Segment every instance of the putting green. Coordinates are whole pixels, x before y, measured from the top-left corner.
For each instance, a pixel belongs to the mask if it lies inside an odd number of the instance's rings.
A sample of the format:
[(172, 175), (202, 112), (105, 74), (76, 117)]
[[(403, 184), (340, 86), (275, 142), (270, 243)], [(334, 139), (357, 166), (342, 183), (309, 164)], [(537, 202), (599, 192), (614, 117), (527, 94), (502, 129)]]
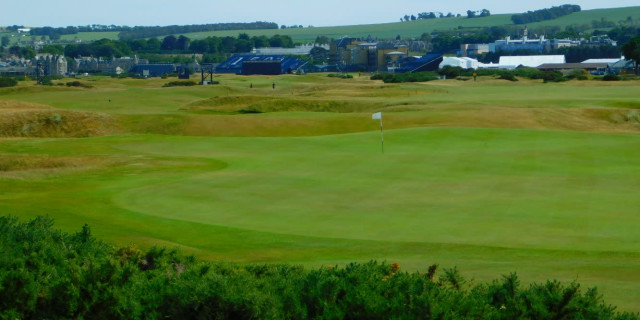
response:
[(160, 141), (122, 145), (118, 148), (155, 156), (207, 158), (219, 160), (229, 165), (221, 170), (198, 172), (124, 190), (114, 195), (115, 204), (128, 210), (164, 218), (273, 233), (331, 238), (468, 244), (492, 246), (597, 251), (636, 251), (640, 249), (640, 234), (628, 225), (640, 225), (637, 209), (640, 201), (636, 194), (640, 179), (640, 174), (633, 174), (640, 163), (639, 137), (630, 135), (600, 135), (585, 133), (518, 130), (431, 129), (411, 129), (387, 132), (385, 154), (381, 154), (378, 134), (370, 133), (310, 138), (170, 138)]

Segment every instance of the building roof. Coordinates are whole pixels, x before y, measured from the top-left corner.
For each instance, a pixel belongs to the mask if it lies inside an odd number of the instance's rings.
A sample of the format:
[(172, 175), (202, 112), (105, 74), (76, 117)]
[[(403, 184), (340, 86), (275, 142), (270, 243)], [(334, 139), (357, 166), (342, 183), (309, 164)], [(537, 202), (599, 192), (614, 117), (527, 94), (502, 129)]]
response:
[(595, 70), (599, 68), (605, 68), (609, 65), (606, 63), (557, 63), (559, 64), (553, 63), (546, 63), (548, 64), (543, 64), (537, 67), (538, 69), (545, 70), (565, 70), (580, 69)]
[(610, 64), (618, 62), (619, 61), (623, 59), (621, 58), (615, 58), (611, 59), (589, 59), (582, 62), (583, 63), (601, 63)]
[(511, 65), (531, 67), (537, 67), (543, 64), (554, 63), (566, 63), (565, 55), (535, 55), (533, 56), (501, 56), (499, 60), (499, 65)]
[(294, 58), (290, 58), (283, 55), (265, 55), (243, 54), (235, 54), (224, 62), (218, 65), (216, 68), (216, 73), (234, 73), (238, 74), (242, 72), (242, 65), (244, 61), (257, 62), (267, 62), (272, 61), (281, 63), (283, 71), (296, 70), (308, 63), (305, 61)]

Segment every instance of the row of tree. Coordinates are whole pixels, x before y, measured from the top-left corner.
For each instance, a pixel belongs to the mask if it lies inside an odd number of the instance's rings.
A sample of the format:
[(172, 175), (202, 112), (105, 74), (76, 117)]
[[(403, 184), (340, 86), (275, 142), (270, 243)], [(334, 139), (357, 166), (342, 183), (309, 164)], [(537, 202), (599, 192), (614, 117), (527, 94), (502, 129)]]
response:
[(119, 39), (123, 40), (140, 39), (152, 37), (157, 37), (169, 35), (190, 33), (199, 32), (222, 31), (227, 30), (246, 30), (269, 29), (278, 29), (278, 25), (273, 22), (268, 22), (256, 21), (258, 22), (244, 23), (222, 23), (198, 25), (190, 25), (154, 26), (137, 26), (121, 32), (118, 35)]
[[(31, 28), (30, 35), (35, 36), (45, 36), (52, 40), (57, 40), (63, 35), (76, 34), (80, 32), (99, 32), (110, 31), (119, 32), (119, 38), (123, 40), (163, 36), (173, 34), (230, 30), (278, 29), (278, 24), (271, 22), (264, 22), (258, 21), (249, 23), (223, 23), (179, 26), (175, 25), (169, 26), (138, 26), (132, 27), (126, 26), (104, 25), (71, 26), (54, 28), (48, 26)], [(8, 26), (6, 30), (15, 31), (22, 26)]]
[(596, 289), (584, 289), (576, 282), (565, 284), (555, 280), (523, 286), (515, 273), (489, 283), (476, 283), (466, 280), (456, 268), (438, 270), (438, 265), (432, 265), (422, 272), (405, 272), (398, 263), (350, 263), (343, 267), (328, 266), (309, 270), (293, 265), (244, 265), (204, 262), (173, 249), (153, 247), (143, 251), (132, 245), (116, 247), (96, 239), (87, 225), (73, 235), (54, 229), (51, 218), (39, 217), (24, 223), (13, 217), (0, 217), (0, 319), (320, 319), (591, 319), (639, 319), (637, 314), (617, 312), (614, 307), (606, 303)]
[(552, 20), (564, 16), (568, 15), (572, 13), (581, 11), (581, 7), (578, 5), (573, 5), (567, 4), (561, 6), (537, 10), (533, 11), (529, 11), (525, 13), (511, 16), (511, 20), (516, 24), (523, 24), (543, 21), (548, 20)]
[(202, 39), (192, 40), (185, 36), (166, 36), (162, 41), (156, 38), (128, 40), (111, 40), (105, 39), (83, 44), (70, 44), (63, 48), (59, 46), (46, 46), (43, 50), (52, 54), (61, 53), (57, 51), (62, 49), (65, 56), (70, 57), (89, 56), (106, 58), (128, 56), (136, 54), (142, 57), (146, 54), (188, 54), (192, 53), (207, 54), (207, 62), (220, 62), (225, 60), (230, 54), (250, 52), (253, 48), (266, 47), (281, 47), (290, 48), (294, 46), (293, 40), (289, 36), (275, 35), (271, 37), (261, 36), (250, 37), (243, 33), (236, 37), (209, 37)]
[(454, 14), (450, 12), (446, 14), (445, 14), (441, 12), (422, 12), (415, 15), (406, 15), (399, 20), (403, 21), (407, 21), (424, 20), (442, 18), (448, 18), (459, 17), (462, 15), (458, 14)]
[[(409, 21), (422, 20), (442, 18), (448, 18), (461, 17), (461, 14), (454, 14), (450, 12), (446, 14), (439, 12), (422, 12), (415, 15), (406, 15), (400, 18), (400, 21)], [(487, 17), (491, 15), (490, 11), (487, 9), (481, 9), (483, 10), (475, 11), (471, 10), (467, 10), (467, 17), (470, 18), (483, 17)]]

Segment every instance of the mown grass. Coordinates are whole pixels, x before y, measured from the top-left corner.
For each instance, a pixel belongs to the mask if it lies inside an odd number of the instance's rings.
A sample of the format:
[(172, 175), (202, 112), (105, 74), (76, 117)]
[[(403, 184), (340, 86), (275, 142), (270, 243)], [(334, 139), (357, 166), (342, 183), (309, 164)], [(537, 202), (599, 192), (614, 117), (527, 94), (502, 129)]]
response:
[[(637, 81), (610, 83), (587, 81), (552, 84), (526, 80), (513, 83), (482, 76), (476, 83), (452, 80), (413, 84), (383, 84), (363, 76), (345, 80), (315, 75), (270, 77), (221, 76), (219, 86), (162, 88), (171, 79), (123, 80), (97, 77), (89, 90), (63, 87), (43, 88), (22, 82), (18, 88), (0, 89), (0, 110), (103, 113), (116, 120), (118, 135), (81, 138), (19, 138), (10, 134), (0, 141), (0, 157), (7, 168), (0, 177), (0, 212), (25, 217), (49, 214), (63, 230), (76, 230), (79, 224), (88, 223), (99, 237), (121, 244), (179, 246), (206, 259), (245, 262), (288, 262), (314, 266), (375, 259), (399, 262), (407, 270), (425, 269), (427, 265), (457, 266), (468, 276), (482, 282), (516, 270), (526, 282), (553, 278), (601, 288), (609, 302), (637, 312), (640, 287), (637, 227), (639, 137), (640, 124), (623, 120), (637, 102)], [(379, 122), (371, 120), (371, 112), (383, 111), (385, 128), (385, 154), (380, 153)], [(263, 108), (259, 114), (216, 113), (217, 109), (235, 111), (252, 106)], [(324, 102), (333, 108), (318, 108)]]

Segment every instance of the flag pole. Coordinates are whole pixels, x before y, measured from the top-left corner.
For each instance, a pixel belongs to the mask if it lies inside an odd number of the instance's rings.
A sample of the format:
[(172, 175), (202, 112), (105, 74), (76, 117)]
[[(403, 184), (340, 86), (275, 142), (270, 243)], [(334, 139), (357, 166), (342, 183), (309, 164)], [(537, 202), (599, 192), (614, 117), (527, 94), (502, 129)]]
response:
[(382, 152), (384, 155), (384, 144), (383, 127), (383, 121), (381, 116), (380, 118), (380, 124), (381, 140), (381, 144)]
[(382, 112), (378, 112), (371, 115), (373, 120), (379, 119), (380, 120), (380, 124), (381, 142), (381, 148), (383, 155), (384, 153), (384, 144), (383, 127)]

